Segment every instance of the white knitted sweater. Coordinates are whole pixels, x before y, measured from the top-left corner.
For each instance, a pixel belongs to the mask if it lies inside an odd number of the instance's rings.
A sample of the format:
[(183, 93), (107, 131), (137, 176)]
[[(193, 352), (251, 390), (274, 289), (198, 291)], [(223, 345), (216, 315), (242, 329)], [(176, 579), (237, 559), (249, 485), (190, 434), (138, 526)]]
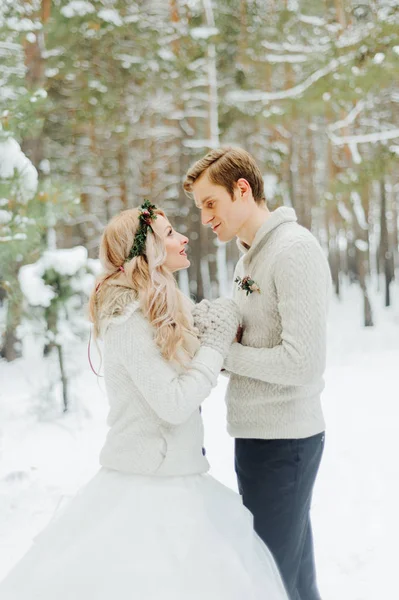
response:
[(240, 343), (234, 343), (224, 365), (230, 376), (227, 394), (228, 430), (231, 435), (238, 438), (282, 439), (303, 438), (322, 432), (325, 428), (320, 399), (324, 385), (323, 376), (326, 352), (326, 319), (331, 287), (330, 269), (323, 252), (314, 236), (296, 222), (294, 209), (283, 207), (274, 211), (258, 231), (250, 249), (238, 242), (240, 250), (244, 253), (237, 265), (234, 278), (249, 275), (260, 288), (260, 293), (255, 291), (248, 295), (234, 283), (234, 297), (242, 313), (243, 335)]
[(110, 427), (105, 444), (100, 455), (100, 463), (105, 467), (128, 473), (167, 475), (183, 475), (206, 472), (210, 465), (202, 453), (203, 441), (203, 427), (199, 406), (215, 385), (223, 362), (223, 357), (218, 351), (206, 346), (200, 347), (186, 371), (179, 371), (163, 358), (153, 339), (154, 331), (139, 309), (138, 302), (134, 302), (125, 309), (124, 314), (111, 320), (104, 334), (104, 367), (105, 381), (110, 408), (108, 423)]

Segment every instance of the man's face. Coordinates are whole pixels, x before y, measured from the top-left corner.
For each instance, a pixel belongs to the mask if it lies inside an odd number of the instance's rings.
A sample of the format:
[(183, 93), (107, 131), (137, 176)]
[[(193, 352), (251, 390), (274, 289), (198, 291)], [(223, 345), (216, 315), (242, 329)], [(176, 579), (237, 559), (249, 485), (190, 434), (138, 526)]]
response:
[(241, 199), (241, 192), (237, 185), (234, 191), (234, 202), (228, 191), (222, 186), (214, 184), (209, 180), (208, 176), (205, 172), (192, 186), (195, 203), (201, 211), (202, 224), (210, 226), (220, 241), (227, 242), (231, 240), (237, 235), (243, 224), (247, 216), (247, 204)]

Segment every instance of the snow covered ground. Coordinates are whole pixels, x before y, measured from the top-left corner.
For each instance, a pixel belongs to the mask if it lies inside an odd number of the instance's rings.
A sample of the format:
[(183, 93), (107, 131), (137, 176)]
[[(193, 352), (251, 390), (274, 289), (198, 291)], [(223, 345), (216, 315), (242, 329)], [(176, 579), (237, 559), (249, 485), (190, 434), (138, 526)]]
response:
[[(323, 402), (328, 427), (325, 453), (314, 497), (313, 518), (320, 587), (324, 600), (377, 600), (396, 597), (396, 552), (399, 529), (397, 510), (399, 503), (398, 425), (399, 409), (399, 308), (383, 309), (381, 296), (373, 295), (376, 328), (363, 329), (361, 321), (361, 299), (359, 289), (354, 286), (344, 291), (345, 303), (333, 301), (330, 314), (328, 364)], [(27, 548), (33, 536), (48, 522), (57, 506), (68, 498), (99, 469), (97, 456), (106, 432), (105, 421), (107, 410), (103, 381), (96, 379), (87, 366), (86, 347), (75, 348), (72, 360), (76, 373), (73, 385), (73, 408), (67, 416), (61, 413), (61, 404), (53, 403), (50, 384), (56, 388), (57, 368), (55, 363), (41, 360), (35, 345), (27, 340), (25, 358), (10, 364), (0, 363), (0, 580)], [(224, 430), (225, 411), (223, 400), (226, 379), (221, 377), (218, 386), (204, 405), (207, 455), (212, 465), (212, 474), (228, 486), (236, 489), (233, 467), (233, 443)], [(397, 287), (393, 295), (398, 307), (399, 291)]]

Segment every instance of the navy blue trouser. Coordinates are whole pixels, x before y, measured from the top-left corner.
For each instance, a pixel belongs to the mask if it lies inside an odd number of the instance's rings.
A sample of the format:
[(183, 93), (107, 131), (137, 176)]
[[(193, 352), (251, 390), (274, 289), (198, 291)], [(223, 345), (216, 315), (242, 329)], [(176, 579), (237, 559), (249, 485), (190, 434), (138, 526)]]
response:
[(317, 588), (310, 514), (312, 494), (324, 447), (324, 433), (302, 439), (278, 439), (274, 440), (254, 439), (235, 439), (235, 466), (239, 489), (244, 505), (253, 513), (255, 530), (271, 551), (281, 572), (290, 600), (320, 600), (320, 595)]

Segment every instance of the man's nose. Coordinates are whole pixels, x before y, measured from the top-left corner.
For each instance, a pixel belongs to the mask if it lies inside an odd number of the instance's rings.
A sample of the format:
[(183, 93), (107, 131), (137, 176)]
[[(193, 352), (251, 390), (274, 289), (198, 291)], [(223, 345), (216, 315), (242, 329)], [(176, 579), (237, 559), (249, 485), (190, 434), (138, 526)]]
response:
[(212, 214), (208, 212), (203, 210), (201, 213), (201, 221), (203, 225), (206, 225), (210, 223), (213, 219), (213, 218)]

